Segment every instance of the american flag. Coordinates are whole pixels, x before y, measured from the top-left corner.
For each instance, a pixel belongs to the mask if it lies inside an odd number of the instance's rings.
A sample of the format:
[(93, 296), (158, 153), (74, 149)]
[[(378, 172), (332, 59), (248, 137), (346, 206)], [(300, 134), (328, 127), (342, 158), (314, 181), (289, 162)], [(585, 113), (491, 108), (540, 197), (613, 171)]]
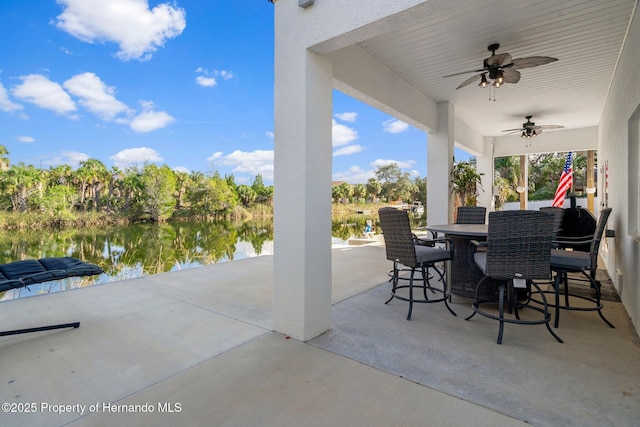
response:
[(569, 152), (562, 172), (558, 186), (553, 199), (552, 207), (563, 207), (564, 200), (567, 191), (572, 185), (573, 178), (572, 165), (572, 159), (573, 155), (572, 152)]

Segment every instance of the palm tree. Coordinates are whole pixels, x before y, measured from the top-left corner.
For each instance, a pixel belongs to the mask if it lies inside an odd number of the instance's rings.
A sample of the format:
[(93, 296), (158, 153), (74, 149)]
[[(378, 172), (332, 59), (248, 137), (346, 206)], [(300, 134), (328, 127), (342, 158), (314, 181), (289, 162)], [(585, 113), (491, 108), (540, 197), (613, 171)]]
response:
[(28, 198), (32, 190), (36, 189), (37, 185), (41, 178), (40, 171), (31, 165), (27, 166), (22, 162), (17, 165), (13, 165), (6, 171), (4, 183), (5, 190), (9, 195), (11, 199), (12, 205), (14, 211), (25, 212), (28, 207)]
[(481, 183), (482, 175), (477, 172), (474, 159), (470, 160), (469, 162), (463, 161), (456, 163), (454, 158), (454, 165), (451, 172), (451, 182), (453, 185), (452, 193), (457, 196), (461, 206), (473, 206), (477, 204), (478, 190), (482, 188)]
[(9, 152), (5, 146), (0, 144), (0, 171), (6, 171), (9, 167), (10, 161), (8, 157)]
[(104, 164), (100, 160), (94, 159), (88, 159), (88, 160), (80, 162), (80, 166), (76, 172), (81, 184), (81, 202), (84, 206), (85, 195), (85, 191), (89, 189), (89, 197), (93, 199), (93, 209), (97, 211), (100, 197), (100, 190), (104, 187), (104, 183), (110, 176), (109, 172)]

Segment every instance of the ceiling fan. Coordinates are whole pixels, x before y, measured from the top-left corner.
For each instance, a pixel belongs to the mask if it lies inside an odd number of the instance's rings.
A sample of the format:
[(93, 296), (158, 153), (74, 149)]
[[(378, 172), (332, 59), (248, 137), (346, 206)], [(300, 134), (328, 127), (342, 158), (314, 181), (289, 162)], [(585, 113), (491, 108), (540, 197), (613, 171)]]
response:
[(524, 123), (523, 123), (521, 128), (511, 129), (501, 131), (504, 132), (509, 132), (504, 135), (514, 134), (512, 133), (522, 132), (521, 137), (524, 138), (529, 139), (534, 137), (541, 133), (545, 129), (557, 129), (564, 128), (564, 126), (556, 125), (534, 125), (536, 124), (530, 120), (534, 116), (529, 115), (524, 117), (528, 120)]
[(521, 76), (519, 69), (530, 68), (546, 64), (557, 61), (556, 58), (541, 56), (534, 56), (523, 58), (512, 59), (511, 55), (507, 53), (495, 54), (500, 46), (497, 42), (488, 46), (488, 50), (492, 52), (492, 55), (483, 61), (483, 68), (461, 72), (444, 76), (445, 78), (470, 73), (479, 73), (462, 82), (456, 89), (462, 88), (480, 80), (479, 87), (486, 87), (490, 85), (495, 88), (499, 87), (505, 83), (518, 83)]

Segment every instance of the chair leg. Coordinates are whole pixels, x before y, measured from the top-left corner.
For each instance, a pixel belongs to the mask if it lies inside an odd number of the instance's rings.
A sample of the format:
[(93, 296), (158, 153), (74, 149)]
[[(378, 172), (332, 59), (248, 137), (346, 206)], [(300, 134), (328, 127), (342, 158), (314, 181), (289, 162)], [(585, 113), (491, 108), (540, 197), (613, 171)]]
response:
[(397, 262), (393, 262), (393, 273), (391, 278), (392, 284), (391, 297), (390, 295), (389, 299), (384, 303), (387, 304), (394, 298), (395, 291), (396, 293), (396, 288), (398, 284), (398, 267)]
[[(444, 302), (446, 307), (449, 311), (449, 312), (455, 316), (457, 316), (457, 315), (452, 309), (449, 305), (450, 297), (451, 299), (450, 294), (448, 290), (448, 285), (447, 281), (445, 277), (445, 272), (438, 270), (440, 269), (434, 268), (438, 273), (440, 277), (440, 280), (443, 284), (443, 288)], [(427, 283), (429, 279), (427, 277)]]
[(473, 312), (464, 320), (466, 321), (470, 320), (477, 312), (478, 306), (479, 290), (483, 282), (485, 281), (486, 277), (483, 277), (478, 283), (475, 288), (475, 294), (474, 301), (472, 304)]
[(499, 331), (497, 341), (498, 345), (502, 343), (503, 332), (504, 328), (504, 304), (505, 284), (500, 282), (499, 289), (499, 299), (498, 303), (499, 313)]
[(562, 276), (563, 278), (564, 288), (564, 292), (565, 306), (568, 307), (570, 306), (569, 294), (568, 287), (568, 273), (564, 272)]
[[(549, 324), (550, 318), (550, 314), (549, 314), (547, 301), (543, 291), (535, 282), (531, 282), (531, 285), (536, 288), (541, 297), (543, 304), (543, 308), (544, 312), (543, 313), (545, 317), (545, 325), (550, 333), (558, 342), (563, 343), (563, 341), (552, 329)], [(558, 308), (555, 309), (558, 311)]]
[(560, 307), (559, 303), (560, 299), (560, 288), (561, 274), (562, 273), (558, 272), (555, 277), (554, 280), (555, 306), (554, 323), (554, 327), (558, 329), (559, 323), (559, 319)]
[(409, 309), (407, 317), (407, 320), (410, 320), (411, 318), (413, 303), (413, 286), (415, 270), (413, 267), (411, 270), (410, 278), (409, 291)]
[(595, 288), (596, 297), (596, 301), (597, 311), (600, 317), (606, 324), (612, 328), (615, 328), (615, 326), (605, 318), (601, 310), (602, 310), (601, 298), (600, 285), (597, 281), (585, 272), (582, 273), (589, 279), (591, 283), (591, 287)]
[(510, 281), (507, 290), (507, 295), (510, 296), (510, 303), (509, 312), (513, 311), (514, 316), (517, 320), (521, 320), (520, 319), (518, 308), (518, 293), (514, 286), (512, 281)]
[[(427, 288), (430, 288), (430, 286), (426, 269), (423, 265), (421, 268), (421, 272), (423, 285), (423, 295), (425, 300), (429, 300), (429, 298), (427, 294)], [(432, 292), (434, 292), (433, 289)]]

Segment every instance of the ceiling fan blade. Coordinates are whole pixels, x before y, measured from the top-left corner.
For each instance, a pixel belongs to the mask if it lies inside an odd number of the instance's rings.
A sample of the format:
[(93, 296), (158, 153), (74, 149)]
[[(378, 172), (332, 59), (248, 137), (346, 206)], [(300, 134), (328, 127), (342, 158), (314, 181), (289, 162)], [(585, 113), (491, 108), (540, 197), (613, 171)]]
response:
[(503, 70), (503, 74), (505, 83), (518, 83), (521, 77), (521, 73), (515, 69), (513, 68), (508, 68)]
[(480, 79), (481, 79), (482, 74), (479, 74), (475, 75), (461, 83), (456, 89), (460, 89), (461, 88), (469, 85)]
[(519, 128), (517, 129), (512, 129), (504, 130), (501, 132), (519, 132), (524, 130), (523, 128)]
[(522, 58), (518, 58), (513, 60), (514, 68), (521, 69), (526, 68), (530, 68), (538, 66), (547, 64), (559, 60), (555, 58), (543, 56), (531, 56), (533, 57)]
[(455, 76), (472, 73), (477, 73), (485, 71), (484, 69), (479, 69), (477, 70), (470, 70), (452, 74), (444, 76), (442, 77), (445, 78)]
[(492, 55), (492, 56), (486, 59), (486, 64), (490, 66), (495, 65), (501, 66), (510, 63), (512, 58), (510, 54), (506, 53), (502, 53), (500, 54)]
[(501, 132), (509, 132), (501, 136), (506, 136), (522, 132), (524, 130), (520, 129), (515, 129), (508, 131), (506, 130)]
[(559, 129), (564, 128), (564, 126), (556, 125), (540, 125), (542, 126), (538, 126), (542, 129)]

